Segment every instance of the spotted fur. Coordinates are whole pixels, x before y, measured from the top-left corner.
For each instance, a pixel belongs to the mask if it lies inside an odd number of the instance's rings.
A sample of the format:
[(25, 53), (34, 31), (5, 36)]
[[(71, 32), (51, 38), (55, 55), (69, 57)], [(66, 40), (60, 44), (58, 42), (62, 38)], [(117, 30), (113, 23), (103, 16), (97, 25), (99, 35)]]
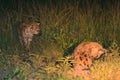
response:
[(99, 43), (95, 42), (84, 42), (80, 44), (75, 48), (75, 49), (73, 53), (73, 55), (75, 62), (73, 65), (74, 66), (75, 74), (78, 75), (85, 73), (88, 74), (90, 73), (90, 67), (93, 63), (93, 60), (98, 58), (103, 54), (107, 52), (107, 50), (102, 47)]
[(18, 33), (20, 42), (25, 48), (25, 50), (29, 52), (30, 50), (31, 41), (32, 41), (34, 34), (38, 34), (40, 30), (39, 25), (41, 24), (39, 23), (34, 22), (32, 23), (26, 23), (24, 22), (23, 24), (22, 22), (18, 28)]

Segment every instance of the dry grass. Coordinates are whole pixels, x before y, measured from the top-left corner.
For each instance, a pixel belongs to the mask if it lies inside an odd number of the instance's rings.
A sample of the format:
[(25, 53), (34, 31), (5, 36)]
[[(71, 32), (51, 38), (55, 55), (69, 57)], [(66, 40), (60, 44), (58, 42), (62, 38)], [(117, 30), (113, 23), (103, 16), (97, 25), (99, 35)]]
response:
[[(120, 76), (120, 59), (119, 57), (115, 57), (111, 56), (111, 54), (115, 55), (117, 54), (113, 52), (109, 53), (105, 56), (104, 55), (104, 59), (100, 60), (96, 60), (95, 59), (94, 64), (91, 68), (91, 73), (89, 78), (87, 77), (84, 78), (83, 76), (77, 77), (74, 76), (74, 72), (69, 63), (70, 60), (71, 62), (71, 57), (69, 56), (65, 58), (59, 57), (55, 55), (55, 51), (52, 55), (51, 53), (52, 56), (44, 56), (38, 53), (31, 54), (31, 56), (30, 57), (25, 59), (25, 60), (19, 56), (18, 55), (6, 56), (2, 53), (1, 54), (2, 56), (8, 58), (5, 62), (4, 59), (5, 59), (4, 57), (2, 61), (4, 61), (0, 64), (5, 66), (1, 66), (1, 70), (4, 69), (6, 69), (5, 70), (2, 75), (0, 74), (2, 77), (0, 78), (5, 77), (7, 79), (15, 79), (30, 80), (41, 80), (45, 79), (50, 80), (62, 79), (67, 80), (100, 80), (119, 80)], [(56, 60), (57, 61), (61, 62), (57, 65), (55, 65)], [(6, 65), (3, 63), (8, 62)], [(10, 69), (12, 70), (9, 70)]]
[[(14, 71), (8, 71), (7, 75), (4, 75), (4, 77), (6, 77), (12, 79), (19, 79), (28, 80), (26, 79), (31, 80), (44, 80), (42, 79), (53, 80), (59, 79), (62, 80), (60, 79), (69, 80), (74, 80), (72, 79), (77, 80), (119, 80), (120, 76), (120, 58), (118, 57), (119, 58), (114, 58), (110, 60), (108, 59), (110, 58), (105, 57), (104, 61), (102, 60), (96, 60), (95, 59), (94, 64), (91, 68), (90, 78), (89, 76), (89, 78), (85, 76), (76, 77), (74, 76), (74, 72), (72, 68), (69, 66), (72, 66), (68, 63), (71, 59), (71, 57), (69, 56), (65, 58), (60, 57), (60, 59), (57, 59), (57, 58), (53, 60), (53, 57), (51, 57), (43, 56), (38, 53), (34, 54), (31, 54), (31, 57), (25, 61), (24, 61), (17, 55), (13, 55), (10, 60), (10, 62), (11, 60), (13, 65), (14, 63), (14, 68), (13, 66), (5, 67), (8, 68), (13, 68), (12, 70)], [(60, 62), (60, 64), (55, 66), (55, 64), (56, 60)], [(8, 76), (8, 74), (10, 74), (11, 73), (17, 73), (17, 74), (11, 75), (14, 77)], [(107, 56), (111, 55), (110, 54), (109, 52)], [(8, 70), (7, 68), (6, 70)]]
[(113, 59), (112, 61), (105, 61), (99, 62), (101, 61), (96, 61), (94, 65), (91, 69), (92, 72), (91, 75), (94, 80), (119, 80), (120, 74), (120, 68), (119, 70), (120, 65), (119, 62), (120, 64), (120, 59), (119, 58), (115, 58), (117, 59)]

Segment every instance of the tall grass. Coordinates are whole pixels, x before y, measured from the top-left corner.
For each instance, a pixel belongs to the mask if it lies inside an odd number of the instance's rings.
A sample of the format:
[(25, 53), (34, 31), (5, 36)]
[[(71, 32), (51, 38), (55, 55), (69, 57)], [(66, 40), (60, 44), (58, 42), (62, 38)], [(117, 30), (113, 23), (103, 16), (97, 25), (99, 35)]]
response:
[[(21, 1), (16, 10), (8, 9), (3, 9), (1, 13), (1, 15), (3, 15), (1, 19), (1, 41), (0, 39), (1, 44), (1, 48), (7, 50), (5, 49), (9, 50), (9, 46), (10, 47), (14, 45), (15, 48), (15, 44), (18, 43), (16, 37), (18, 37), (13, 34), (17, 32), (16, 31), (15, 28), (19, 25), (17, 25), (20, 21), (25, 20), (30, 20), (35, 21), (37, 20), (41, 22), (42, 36), (43, 41), (48, 42), (47, 45), (54, 44), (54, 42), (58, 46), (63, 49), (65, 49), (69, 47), (77, 41), (78, 42), (85, 40), (89, 40), (98, 41), (106, 43), (106, 45), (108, 45), (110, 41), (116, 40), (119, 41), (119, 20), (120, 22), (119, 15), (120, 17), (119, 10), (119, 3), (118, 5), (116, 1), (112, 8), (108, 6), (106, 6), (102, 8), (98, 1), (95, 1), (92, 6), (91, 6), (89, 1), (83, 1), (86, 6), (80, 6), (80, 4), (84, 4), (80, 1), (80, 2), (75, 1), (73, 4), (69, 3), (64, 3), (62, 6), (62, 1), (59, 2), (61, 3), (57, 5), (59, 6), (55, 6), (55, 4), (51, 3), (54, 1), (50, 1), (44, 5), (40, 5), (39, 2), (32, 1), (33, 4), (26, 3), (28, 4), (26, 5), (24, 5), (23, 1), (22, 3)], [(105, 8), (107, 7), (108, 9), (106, 10)]]
[(79, 43), (83, 41), (97, 41), (103, 44), (107, 47), (109, 46), (112, 41), (117, 41), (118, 45), (119, 44), (120, 38), (119, 36), (120, 32), (120, 12), (120, 7), (119, 3), (120, 3), (118, 0), (113, 1), (112, 3), (113, 0), (108, 1), (110, 2), (102, 2), (102, 0), (95, 0), (97, 1), (88, 0), (82, 1), (84, 0), (74, 1), (56, 1), (52, 0), (48, 1), (36, 1), (32, 0), (28, 1), (16, 1), (12, 0), (11, 5), (9, 5), (5, 7), (1, 5), (1, 9), (0, 16), (1, 14), (0, 25), (0, 49), (10, 52), (14, 52), (14, 50), (19, 51), (19, 46), (20, 46), (18, 41), (16, 28), (21, 21), (25, 21), (26, 20), (31, 22), (32, 21), (36, 21), (41, 23), (41, 27), (42, 35), (40, 36), (35, 37), (35, 41), (31, 44), (38, 47), (33, 47), (33, 51), (34, 49), (39, 51), (40, 48), (44, 49), (48, 46), (49, 47), (53, 45), (54, 46), (53, 48), (57, 47), (60, 51), (63, 51), (75, 44), (77, 42)]

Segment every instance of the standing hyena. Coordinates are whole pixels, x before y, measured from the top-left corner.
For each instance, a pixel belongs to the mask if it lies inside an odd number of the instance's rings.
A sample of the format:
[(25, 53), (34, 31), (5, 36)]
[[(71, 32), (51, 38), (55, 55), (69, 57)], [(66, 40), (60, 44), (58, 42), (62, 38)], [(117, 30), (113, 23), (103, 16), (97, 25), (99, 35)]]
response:
[(73, 53), (73, 55), (75, 62), (73, 65), (75, 74), (73, 74), (78, 76), (82, 74), (83, 75), (88, 75), (90, 72), (90, 66), (92, 65), (92, 61), (96, 58), (99, 58), (102, 54), (107, 52), (108, 51), (101, 46), (101, 45), (96, 42), (84, 42), (80, 44), (75, 48), (75, 49)]
[(25, 48), (25, 50), (29, 52), (30, 50), (30, 46), (32, 39), (34, 35), (34, 34), (38, 34), (40, 30), (39, 27), (40, 23), (35, 22), (29, 23), (24, 22), (23, 24), (22, 22), (18, 28), (18, 33), (20, 41), (20, 42)]

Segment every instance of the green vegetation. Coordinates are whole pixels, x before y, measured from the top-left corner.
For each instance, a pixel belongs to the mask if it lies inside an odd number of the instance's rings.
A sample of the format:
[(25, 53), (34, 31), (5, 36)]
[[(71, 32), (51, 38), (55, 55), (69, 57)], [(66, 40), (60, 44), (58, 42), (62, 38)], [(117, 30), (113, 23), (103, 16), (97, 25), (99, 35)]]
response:
[[(8, 4), (4, 2), (6, 1), (1, 1), (0, 10), (0, 79), (2, 75), (6, 80), (13, 80), (13, 78), (17, 78), (17, 80), (26, 80), (30, 78), (35, 78), (35, 80), (67, 80), (72, 79), (79, 80), (83, 78), (81, 77), (77, 77), (69, 78), (69, 76), (71, 76), (66, 74), (71, 74), (72, 68), (70, 66), (66, 61), (70, 57), (62, 58), (62, 56), (67, 54), (71, 54), (74, 49), (76, 45), (84, 41), (95, 41), (101, 43), (105, 48), (109, 49), (110, 53), (105, 55), (99, 60), (97, 60), (93, 63), (95, 63), (91, 69), (91, 75), (92, 79), (97, 80), (118, 80), (119, 78), (120, 73), (119, 66), (120, 61), (119, 57), (120, 53), (119, 54), (120, 38), (120, 1), (118, 0), (111, 0), (102, 2), (102, 0), (74, 0), (76, 1), (60, 0), (58, 3), (58, 0), (48, 0), (42, 1), (28, 0), (30, 1), (10, 0), (12, 1)], [(33, 21), (40, 22), (41, 24), (40, 29), (41, 27), (41, 35), (36, 35), (33, 40), (30, 53), (31, 55), (30, 59), (29, 59), (25, 61), (18, 55), (24, 53), (24, 50), (20, 44), (18, 39), (17, 28), (22, 21), (27, 21), (31, 22)], [(55, 64), (55, 60), (62, 61), (62, 63), (58, 66), (54, 66)], [(1, 72), (4, 68), (6, 70), (3, 75)], [(67, 70), (71, 70), (69, 73)]]

